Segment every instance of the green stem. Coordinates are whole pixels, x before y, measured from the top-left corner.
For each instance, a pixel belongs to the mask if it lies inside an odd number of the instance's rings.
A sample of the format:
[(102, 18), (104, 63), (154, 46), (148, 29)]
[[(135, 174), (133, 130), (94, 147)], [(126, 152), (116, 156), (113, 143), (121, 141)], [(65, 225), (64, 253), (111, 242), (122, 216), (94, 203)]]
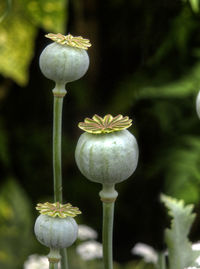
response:
[(160, 253), (158, 259), (157, 268), (160, 269), (166, 269), (166, 263), (165, 254), (164, 253)]
[(58, 269), (58, 263), (49, 263), (49, 269)]
[[(62, 127), (62, 117), (63, 99), (66, 93), (65, 86), (66, 85), (60, 84), (56, 84), (56, 86), (53, 90), (54, 98), (53, 121), (53, 162), (54, 184), (54, 200), (56, 203), (58, 200), (61, 204), (63, 199), (62, 188), (62, 153), (61, 149)], [(68, 269), (67, 249), (63, 249), (61, 252), (62, 260), (61, 258), (62, 269)]]
[(60, 253), (61, 251), (61, 258), (62, 256), (61, 263), (61, 268), (66, 269), (68, 268), (68, 262), (67, 249), (65, 248), (66, 249), (61, 249)]
[(112, 269), (113, 267), (113, 255), (112, 251), (113, 245), (113, 229), (114, 211), (114, 202), (106, 203), (108, 202), (103, 202), (103, 253), (104, 269)]
[(113, 231), (114, 211), (114, 207), (115, 201), (118, 195), (117, 191), (115, 189), (115, 185), (113, 184), (103, 184), (103, 187), (99, 194), (101, 199), (103, 203), (103, 253), (104, 269), (112, 269), (113, 267), (113, 255), (112, 251), (113, 247)]
[(60, 97), (54, 96), (54, 111), (53, 130), (53, 159), (54, 179), (54, 200), (55, 202), (60, 201), (58, 202), (62, 203), (62, 177), (61, 158), (61, 146), (62, 126), (62, 111), (63, 101), (63, 97)]

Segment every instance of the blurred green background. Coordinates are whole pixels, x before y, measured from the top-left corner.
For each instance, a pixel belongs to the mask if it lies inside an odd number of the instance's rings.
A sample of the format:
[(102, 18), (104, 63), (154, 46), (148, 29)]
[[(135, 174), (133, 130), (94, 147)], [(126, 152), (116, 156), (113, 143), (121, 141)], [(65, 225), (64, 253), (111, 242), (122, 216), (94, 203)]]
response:
[(87, 116), (91, 117), (96, 113), (103, 117), (106, 113), (127, 115), (134, 120), (130, 130), (137, 137), (140, 153), (138, 168), (132, 177), (125, 182), (117, 185), (119, 196), (116, 204), (114, 238), (114, 260), (121, 264), (129, 263), (133, 258), (130, 251), (136, 242), (144, 242), (159, 250), (164, 249), (163, 232), (168, 223), (165, 210), (158, 200), (161, 192), (184, 200), (188, 203), (194, 203), (197, 216), (190, 238), (196, 242), (200, 237), (200, 123), (195, 110), (195, 99), (200, 86), (200, 0), (109, 0), (105, 1), (91, 0), (0, 0), (0, 182), (0, 269), (20, 269), (28, 255), (34, 253), (44, 253), (44, 249), (34, 240), (33, 225), (37, 214), (34, 208), (37, 202), (52, 201), (53, 188), (52, 165), (52, 116), (53, 100), (51, 90), (55, 85), (41, 74), (38, 64), (39, 56), (42, 50), (50, 41), (43, 36), (48, 32), (77, 35), (91, 39), (92, 46), (88, 51), (90, 58), (90, 66), (86, 75), (78, 81), (69, 84), (66, 88), (68, 92), (64, 102), (63, 121), (63, 181), (65, 202), (70, 202), (80, 208), (84, 214), (76, 220), (80, 223), (85, 223), (101, 233), (101, 203), (98, 196), (100, 185), (89, 182), (81, 175), (76, 166), (74, 158), (74, 152), (77, 140), (81, 133), (76, 124)]

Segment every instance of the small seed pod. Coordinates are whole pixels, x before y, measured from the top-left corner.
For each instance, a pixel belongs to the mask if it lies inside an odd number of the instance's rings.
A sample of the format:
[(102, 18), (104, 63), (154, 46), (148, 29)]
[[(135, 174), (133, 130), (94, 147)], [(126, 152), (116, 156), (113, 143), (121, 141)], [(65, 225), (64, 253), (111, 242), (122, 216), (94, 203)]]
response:
[(200, 120), (200, 90), (199, 92), (196, 99), (196, 108), (197, 114)]
[(42, 204), (38, 204), (36, 208), (41, 213), (36, 220), (34, 230), (36, 236), (39, 242), (44, 245), (52, 249), (60, 249), (68, 247), (72, 245), (77, 238), (78, 234), (78, 226), (76, 222), (73, 217), (80, 213), (79, 209), (73, 207), (69, 204), (62, 205), (58, 202), (53, 204), (46, 202), (48, 203)]
[(77, 80), (85, 74), (88, 69), (89, 65), (89, 58), (86, 50), (91, 46), (90, 41), (81, 37), (74, 37), (70, 34), (66, 36), (59, 34), (49, 34), (45, 36), (51, 39), (55, 42), (47, 46), (42, 52), (40, 56), (39, 62), (40, 68), (43, 74), (48, 78), (60, 84), (65, 84), (69, 82)]
[(79, 123), (79, 127), (85, 131), (80, 137), (78, 141), (75, 153), (75, 158), (79, 169), (86, 178), (92, 181), (108, 185), (112, 185), (125, 180), (133, 174), (137, 166), (139, 152), (137, 142), (134, 136), (126, 129), (132, 124), (130, 118), (119, 115), (113, 118), (111, 115), (106, 115), (103, 119), (96, 114), (92, 119), (86, 118), (85, 122)]
[(54, 248), (59, 249), (68, 247), (72, 245), (77, 238), (78, 227), (74, 219), (70, 217), (64, 218), (66, 219), (61, 219), (57, 217), (55, 218), (45, 215), (40, 215), (37, 219), (35, 225), (35, 233), (37, 238), (40, 243), (50, 248)]

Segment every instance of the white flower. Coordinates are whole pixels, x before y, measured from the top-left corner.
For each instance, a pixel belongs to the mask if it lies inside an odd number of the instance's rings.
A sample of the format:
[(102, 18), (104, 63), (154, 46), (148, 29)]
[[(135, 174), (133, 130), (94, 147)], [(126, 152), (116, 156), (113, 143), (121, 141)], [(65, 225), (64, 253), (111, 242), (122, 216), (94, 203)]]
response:
[(196, 99), (196, 109), (198, 117), (200, 118), (200, 90), (199, 92)]
[(83, 240), (92, 239), (96, 239), (98, 235), (96, 231), (90, 227), (86, 225), (79, 225), (78, 230), (78, 239)]
[(196, 259), (196, 262), (199, 266), (200, 264), (200, 256)]
[(158, 259), (158, 255), (154, 249), (150, 246), (143, 243), (138, 243), (132, 248), (131, 252), (132, 254), (142, 256), (145, 262), (151, 262), (156, 264)]
[[(192, 249), (195, 251), (200, 251), (200, 242), (195, 242), (197, 243), (192, 244)], [(197, 265), (200, 265), (200, 255), (196, 260)], [(188, 269), (192, 269), (194, 268), (190, 268)]]
[(96, 241), (89, 241), (82, 243), (78, 246), (76, 250), (79, 255), (80, 255), (83, 260), (90, 260), (98, 258), (102, 258), (103, 254), (102, 253), (102, 244)]
[[(49, 269), (49, 265), (48, 258), (46, 256), (42, 256), (35, 254), (29, 256), (27, 261), (25, 261), (24, 265), (24, 269)], [(60, 266), (59, 267), (60, 269)]]
[(197, 243), (192, 244), (192, 249), (196, 251), (200, 251), (200, 242), (195, 242)]
[(183, 268), (186, 269), (199, 269), (199, 267), (186, 267), (188, 268)]

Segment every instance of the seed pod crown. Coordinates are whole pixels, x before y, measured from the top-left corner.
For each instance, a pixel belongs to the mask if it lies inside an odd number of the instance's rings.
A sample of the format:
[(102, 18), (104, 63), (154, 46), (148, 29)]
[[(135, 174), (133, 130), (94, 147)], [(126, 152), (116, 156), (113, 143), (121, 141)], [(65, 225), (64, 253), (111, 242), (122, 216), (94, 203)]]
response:
[(109, 114), (103, 117), (103, 118), (95, 114), (92, 118), (93, 119), (87, 118), (83, 121), (85, 122), (80, 122), (78, 126), (79, 126), (79, 128), (89, 133), (95, 134), (108, 133), (119, 131), (129, 128), (132, 124), (132, 120), (127, 116), (123, 117), (122, 115), (118, 115), (115, 117)]
[(57, 34), (50, 33), (44, 36), (50, 39), (59, 44), (64, 45), (65, 45), (78, 48), (87, 50), (91, 45), (90, 40), (84, 38), (80, 36), (75, 37), (70, 34), (66, 35), (66, 36), (59, 33)]
[(64, 204), (60, 204), (59, 202), (53, 203), (45, 202), (47, 203), (38, 203), (36, 207), (36, 209), (41, 213), (39, 214), (47, 215), (53, 217), (65, 218), (68, 217), (74, 217), (81, 213), (81, 212), (77, 207), (73, 207), (70, 203)]

